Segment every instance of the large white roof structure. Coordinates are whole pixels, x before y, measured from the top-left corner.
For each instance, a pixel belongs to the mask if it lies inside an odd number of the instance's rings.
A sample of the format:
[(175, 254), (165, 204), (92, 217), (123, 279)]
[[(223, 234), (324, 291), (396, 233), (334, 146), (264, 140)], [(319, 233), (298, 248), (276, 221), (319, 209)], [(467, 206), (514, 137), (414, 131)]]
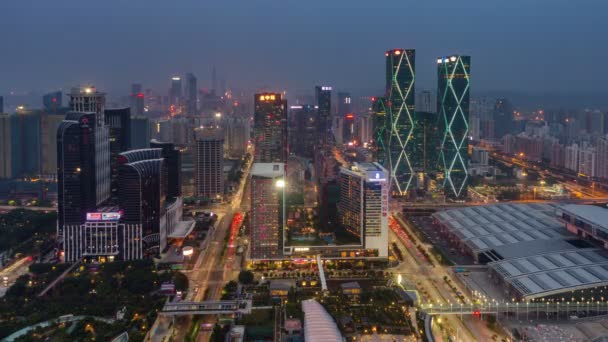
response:
[(518, 249), (523, 243), (534, 244), (536, 250), (544, 244), (553, 245), (564, 239), (566, 232), (556, 216), (554, 206), (546, 204), (503, 204), (483, 206), (477, 206), (447, 210), (432, 215), (438, 221), (469, 248), (475, 254), (490, 250), (503, 250), (511, 256), (517, 256), (518, 251), (524, 252), (530, 248)]
[(487, 263), (488, 266), (501, 276), (505, 282), (509, 284), (528, 300), (571, 291), (608, 285), (608, 258), (601, 249), (575, 249), (564, 251)]
[(304, 337), (306, 342), (338, 342), (343, 341), (343, 338), (333, 319), (327, 312), (323, 306), (314, 299), (311, 299), (302, 301), (302, 309), (304, 313)]

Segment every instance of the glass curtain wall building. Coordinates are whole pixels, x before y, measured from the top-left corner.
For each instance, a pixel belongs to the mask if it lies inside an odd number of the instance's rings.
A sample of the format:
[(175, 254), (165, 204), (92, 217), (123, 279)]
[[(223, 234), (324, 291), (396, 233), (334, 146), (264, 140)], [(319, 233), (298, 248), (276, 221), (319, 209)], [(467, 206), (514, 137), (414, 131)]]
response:
[(467, 194), (467, 180), (469, 120), (470, 56), (463, 56), (453, 55), (437, 59), (438, 71), (438, 98), (439, 124), (442, 137), (439, 161), (440, 170), (445, 175), (443, 184), (445, 195), (449, 198), (459, 200), (465, 199)]
[(415, 49), (393, 49), (386, 52), (386, 89), (388, 136), (388, 151), (387, 156), (391, 182), (391, 192), (397, 196), (405, 196), (410, 189), (415, 173), (412, 163), (412, 158), (417, 158), (413, 154), (413, 146), (411, 142), (415, 125), (414, 117), (415, 105)]

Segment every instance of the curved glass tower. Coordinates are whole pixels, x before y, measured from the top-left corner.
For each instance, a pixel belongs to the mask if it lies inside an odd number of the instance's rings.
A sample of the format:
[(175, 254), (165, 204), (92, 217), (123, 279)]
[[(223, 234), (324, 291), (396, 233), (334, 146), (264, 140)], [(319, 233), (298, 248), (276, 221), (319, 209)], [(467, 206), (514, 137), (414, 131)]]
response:
[(441, 135), (441, 147), (439, 161), (439, 166), (444, 175), (444, 180), (443, 184), (445, 195), (449, 198), (461, 200), (465, 199), (467, 194), (467, 166), (468, 162), (469, 110), (470, 66), (470, 57), (455, 55), (437, 58), (438, 72), (438, 106)]
[(386, 52), (386, 103), (388, 132), (387, 153), (388, 160), (387, 164), (390, 174), (391, 192), (396, 196), (406, 195), (411, 185), (415, 174), (412, 164), (413, 153), (411, 141), (414, 129), (415, 91), (414, 87), (415, 77), (415, 49), (394, 49)]

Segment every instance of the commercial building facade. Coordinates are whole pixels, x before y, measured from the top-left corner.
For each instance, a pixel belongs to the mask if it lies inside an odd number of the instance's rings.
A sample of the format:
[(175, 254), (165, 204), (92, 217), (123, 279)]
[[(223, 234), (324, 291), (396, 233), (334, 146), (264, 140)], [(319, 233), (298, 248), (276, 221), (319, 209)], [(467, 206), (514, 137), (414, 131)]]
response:
[(282, 99), (281, 93), (261, 93), (255, 94), (254, 131), (254, 136), (256, 148), (254, 162), (265, 163), (286, 163), (288, 154), (287, 125), (287, 101)]
[(382, 258), (388, 258), (388, 198), (389, 194), (387, 172), (382, 166), (376, 163), (356, 163), (350, 168), (342, 168), (340, 174), (340, 199), (338, 203), (339, 224), (352, 234), (360, 237), (363, 248), (368, 251), (368, 256), (375, 255)]
[(216, 128), (202, 128), (196, 130), (195, 160), (195, 195), (199, 197), (204, 197), (215, 200), (219, 200), (223, 198), (224, 190), (223, 162), (224, 150), (224, 134), (223, 130)]
[(254, 163), (251, 172), (251, 236), (250, 259), (254, 260), (267, 260), (280, 259), (283, 257), (284, 223), (285, 214), (284, 210), (285, 188), (285, 164), (281, 163)]

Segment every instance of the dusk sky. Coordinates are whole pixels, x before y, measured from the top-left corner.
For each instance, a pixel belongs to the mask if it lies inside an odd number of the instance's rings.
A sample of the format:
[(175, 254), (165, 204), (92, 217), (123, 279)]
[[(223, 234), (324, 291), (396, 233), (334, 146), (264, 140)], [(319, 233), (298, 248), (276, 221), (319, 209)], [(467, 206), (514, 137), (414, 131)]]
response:
[(607, 0), (433, 0), (322, 0), (293, 1), (289, 0), (140, 0), (120, 1), (52, 0), (0, 0), (0, 32), (2, 51), (0, 67), (0, 94), (10, 91), (48, 91), (89, 82), (111, 92), (127, 93), (131, 83), (138, 82), (163, 93), (168, 87), (170, 76), (192, 71), (198, 76), (200, 87), (209, 87), (211, 66), (216, 65), (219, 78), (225, 78), (228, 86), (248, 89), (265, 88), (293, 91), (312, 88), (316, 84), (327, 84), (342, 89), (382, 89), (384, 82), (384, 51), (393, 48), (416, 48), (417, 88), (435, 88), (437, 56), (455, 53), (472, 55), (473, 91), (603, 92), (608, 75)]

